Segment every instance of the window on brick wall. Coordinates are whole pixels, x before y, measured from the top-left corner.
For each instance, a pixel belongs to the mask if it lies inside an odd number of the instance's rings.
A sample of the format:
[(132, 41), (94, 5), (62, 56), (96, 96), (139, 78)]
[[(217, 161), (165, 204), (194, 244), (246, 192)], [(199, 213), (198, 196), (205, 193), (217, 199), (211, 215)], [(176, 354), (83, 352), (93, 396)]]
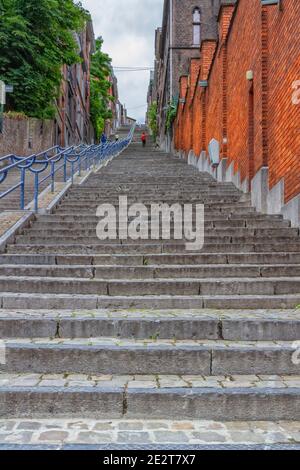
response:
[(201, 41), (201, 15), (200, 10), (197, 6), (193, 11), (193, 45), (197, 46), (200, 45)]

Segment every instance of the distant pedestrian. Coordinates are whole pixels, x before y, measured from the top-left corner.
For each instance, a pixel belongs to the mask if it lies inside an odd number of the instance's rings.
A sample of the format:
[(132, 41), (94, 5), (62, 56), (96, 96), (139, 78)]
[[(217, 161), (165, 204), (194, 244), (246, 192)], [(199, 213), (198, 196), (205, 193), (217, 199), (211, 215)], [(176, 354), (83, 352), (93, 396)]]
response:
[(119, 136), (117, 133), (115, 136), (115, 140), (116, 142), (119, 141)]
[(141, 140), (143, 145), (143, 147), (145, 147), (147, 142), (147, 137), (145, 132), (143, 132), (141, 136)]
[(103, 131), (101, 138), (101, 143), (104, 144), (107, 142), (107, 138), (105, 133)]

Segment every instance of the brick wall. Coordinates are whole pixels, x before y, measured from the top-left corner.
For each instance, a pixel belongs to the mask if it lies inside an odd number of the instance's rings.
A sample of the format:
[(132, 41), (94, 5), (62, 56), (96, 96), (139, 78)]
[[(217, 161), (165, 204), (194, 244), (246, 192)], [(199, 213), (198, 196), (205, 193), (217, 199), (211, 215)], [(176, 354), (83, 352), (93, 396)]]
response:
[(285, 182), (285, 199), (289, 200), (296, 194), (300, 193), (300, 104), (294, 105), (292, 99), (292, 86), (295, 81), (300, 80), (300, 2), (293, 0), (284, 0), (282, 4), (283, 10), (279, 11), (277, 7), (268, 8), (268, 78), (268, 132), (270, 183), (271, 188), (283, 177)]
[[(235, 2), (223, 0), (218, 19), (219, 37), (217, 41), (202, 42), (199, 79), (208, 81), (208, 87), (197, 89), (194, 94), (188, 93), (183, 113), (178, 114), (175, 128), (177, 148), (187, 152), (192, 148), (197, 156), (204, 149), (207, 153), (209, 141), (214, 137), (221, 143), (221, 157), (227, 158), (227, 167), (234, 161), (234, 171), (240, 173), (241, 182), (249, 182), (263, 166), (269, 166), (269, 186), (271, 190), (283, 177), (285, 185), (285, 203), (300, 193), (300, 106), (292, 103), (293, 83), (300, 79), (300, 2), (293, 0), (283, 0), (281, 9), (276, 5), (262, 5), (261, 0), (240, 0)], [(192, 140), (181, 130), (186, 128), (190, 134), (189, 121), (192, 125)], [(248, 71), (252, 71), (254, 80), (249, 80), (246, 75)], [(190, 148), (185, 147), (190, 143)]]
[(36, 119), (11, 119), (6, 117), (4, 120), (3, 133), (0, 133), (0, 156), (4, 156), (10, 154), (14, 154), (22, 156), (27, 156), (49, 148), (54, 145), (54, 125), (53, 121), (43, 121)]

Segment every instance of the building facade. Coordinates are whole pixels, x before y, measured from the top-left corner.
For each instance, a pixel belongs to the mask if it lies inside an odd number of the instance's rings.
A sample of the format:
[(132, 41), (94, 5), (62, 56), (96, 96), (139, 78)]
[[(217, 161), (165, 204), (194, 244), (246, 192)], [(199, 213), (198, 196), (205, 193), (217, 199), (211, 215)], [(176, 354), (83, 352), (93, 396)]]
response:
[(125, 106), (121, 103), (119, 99), (118, 82), (117, 78), (114, 73), (113, 68), (111, 68), (111, 73), (109, 77), (109, 80), (111, 84), (110, 91), (110, 95), (112, 99), (109, 103), (109, 108), (112, 114), (112, 119), (106, 121), (105, 126), (105, 132), (108, 137), (114, 136), (121, 127), (131, 125), (135, 121), (127, 116), (127, 110)]
[(188, 74), (191, 59), (199, 59), (200, 53), (200, 44), (202, 40), (216, 39), (217, 32), (216, 27), (216, 17), (219, 5), (219, 0), (165, 0), (164, 3), (162, 27), (156, 30), (155, 41), (155, 67), (153, 81), (151, 88), (151, 102), (157, 101), (158, 107), (158, 123), (160, 144), (163, 148), (170, 149), (172, 138), (172, 132), (166, 128), (166, 124), (168, 112), (170, 105), (178, 102), (179, 92), (179, 80), (182, 75)]
[(57, 114), (55, 122), (55, 142), (64, 147), (83, 142), (88, 143), (92, 142), (94, 137), (93, 130), (90, 120), (90, 73), (91, 55), (95, 50), (95, 41), (92, 22), (88, 22), (84, 31), (74, 34), (82, 62), (70, 66), (64, 65), (62, 71), (63, 77), (60, 96), (57, 102)]
[(213, 173), (209, 151), (209, 145), (213, 138), (220, 144), (220, 160), (216, 176), (221, 181), (231, 181), (245, 192), (251, 191), (252, 203), (260, 211), (267, 213), (281, 213), (295, 225), (300, 226), (300, 134), (299, 129), (300, 109), (300, 42), (296, 38), (300, 38), (300, 2), (292, 0), (243, 0), (229, 1), (222, 0), (217, 23), (219, 34), (216, 41), (203, 41), (201, 45), (200, 60), (196, 65), (192, 63), (189, 77), (180, 77), (180, 102), (174, 127), (175, 139), (175, 148), (200, 168)]

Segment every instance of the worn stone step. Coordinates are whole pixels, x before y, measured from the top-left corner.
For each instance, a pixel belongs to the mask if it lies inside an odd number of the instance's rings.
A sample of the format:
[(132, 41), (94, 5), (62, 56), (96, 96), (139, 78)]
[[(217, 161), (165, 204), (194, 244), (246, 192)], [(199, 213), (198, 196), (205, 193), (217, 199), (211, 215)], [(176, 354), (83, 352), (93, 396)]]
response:
[[(220, 239), (220, 243), (224, 242), (230, 243), (230, 240), (243, 243), (248, 241), (252, 243), (255, 238), (262, 238), (269, 242), (273, 240), (278, 240), (291, 239), (296, 242), (300, 242), (300, 238), (298, 234), (298, 229), (284, 228), (261, 229), (241, 228), (226, 228), (222, 229), (212, 228), (205, 228), (204, 233), (205, 240), (208, 241)], [(35, 230), (29, 229), (24, 231), (24, 234), (16, 237), (17, 241), (22, 240), (27, 242), (44, 239), (57, 240), (61, 238), (67, 241), (77, 240), (81, 241), (86, 238), (88, 244), (98, 239), (96, 229), (96, 227), (90, 230), (79, 229), (71, 231), (66, 229), (60, 230)], [(173, 240), (177, 235), (174, 231), (174, 223), (164, 229), (159, 228), (159, 237), (165, 239), (168, 235), (168, 239)], [(143, 242), (148, 241), (148, 243), (157, 241), (152, 238), (152, 229), (150, 225), (147, 232), (149, 238)], [(117, 241), (120, 235), (120, 230), (124, 231), (128, 227), (127, 224), (116, 229)], [(194, 233), (202, 227), (192, 226)], [(182, 236), (185, 232), (183, 226), (181, 232)], [(128, 242), (131, 242), (130, 237), (128, 237)], [(113, 241), (112, 237), (110, 240)]]
[[(183, 192), (178, 190), (177, 192), (168, 190), (163, 191), (154, 188), (152, 192), (130, 191), (122, 190), (104, 191), (99, 194), (95, 193), (83, 195), (77, 194), (69, 194), (64, 197), (63, 203), (71, 204), (80, 202), (83, 204), (93, 204), (102, 202), (103, 200), (110, 201), (119, 201), (119, 196), (126, 196), (129, 203), (138, 199), (142, 201), (149, 201), (161, 199), (168, 201), (176, 201), (181, 203), (181, 201), (195, 201), (203, 199), (212, 201), (212, 203), (219, 200), (237, 201), (241, 201), (241, 196), (239, 192), (225, 191), (216, 191), (198, 190)], [(247, 200), (247, 205), (251, 205)]]
[[(179, 198), (170, 198), (157, 196), (150, 199), (144, 199), (139, 197), (135, 198), (128, 198), (128, 208), (132, 205), (137, 203), (142, 204), (150, 211), (151, 206), (154, 204), (158, 205), (167, 204), (171, 206), (175, 204), (181, 204), (184, 208), (184, 205), (200, 204), (210, 206), (218, 204), (220, 206), (224, 206), (224, 209), (232, 209), (235, 204), (240, 208), (251, 210), (249, 203), (240, 203), (238, 197), (201, 197), (185, 199)], [(96, 211), (99, 205), (104, 204), (109, 204), (119, 208), (119, 198), (103, 198), (96, 202), (86, 202), (79, 200), (70, 201), (66, 200), (58, 206), (57, 211), (58, 212), (62, 210), (67, 211), (74, 212), (79, 210), (83, 210), (87, 213)]]
[(91, 193), (91, 187), (79, 187), (68, 192), (66, 198), (68, 199), (73, 197), (75, 199), (79, 197), (93, 200), (94, 197), (113, 196), (124, 193), (135, 195), (151, 195), (159, 193), (160, 194), (174, 195), (176, 196), (185, 194), (186, 195), (211, 194), (215, 195), (224, 194), (241, 195), (237, 189), (233, 187), (222, 187), (220, 188), (216, 186), (203, 185), (199, 186), (189, 184), (181, 188), (175, 185), (172, 186), (168, 185), (143, 185), (143, 186), (136, 184), (116, 184), (114, 183), (110, 184), (108, 183), (100, 187), (94, 187)]
[(165, 254), (153, 255), (149, 254), (144, 256), (135, 254), (99, 255), (94, 256), (88, 255), (57, 255), (37, 254), (34, 253), (30, 254), (6, 254), (0, 255), (0, 264), (41, 265), (106, 265), (125, 265), (134, 266), (142, 265), (146, 266), (161, 265), (197, 265), (224, 264), (222, 265), (243, 264), (272, 265), (278, 263), (282, 265), (295, 263), (300, 264), (300, 253), (277, 253), (273, 255), (269, 253), (249, 253), (227, 254), (223, 253), (199, 254)]
[(57, 339), (45, 338), (28, 340), (21, 338), (3, 339), (5, 347), (5, 364), (0, 364), (0, 369), (4, 372), (67, 373), (104, 374), (116, 374), (120, 375), (141, 374), (208, 375), (235, 375), (251, 373), (256, 374), (274, 374), (295, 375), (299, 374), (299, 365), (293, 358), (296, 349), (294, 342), (284, 341), (246, 341), (202, 340), (144, 340), (111, 338)]
[(196, 310), (192, 309), (182, 310), (148, 310), (142, 309), (113, 311), (108, 309), (104, 310), (78, 311), (21, 310), (0, 310), (0, 332), (1, 338), (42, 338), (46, 337), (77, 338), (109, 337), (143, 339), (148, 340), (176, 338), (177, 340), (214, 339), (241, 341), (297, 341), (300, 336), (300, 310), (214, 310), (210, 309)]
[[(228, 226), (213, 227), (211, 222), (210, 224), (205, 224), (204, 231), (205, 238), (220, 237), (220, 239), (227, 237), (231, 237), (235, 239), (251, 237), (276, 238), (292, 238), (300, 241), (299, 233), (298, 229), (278, 227), (253, 228), (249, 227), (233, 227), (228, 224)], [(97, 238), (96, 233), (97, 225), (95, 225), (90, 228), (79, 226), (71, 228), (59, 227), (61, 228), (37, 227), (33, 226), (32, 228), (26, 229), (23, 232), (24, 236), (32, 238), (38, 237), (49, 238), (57, 238), (61, 237), (70, 238), (83, 237), (90, 238)], [(178, 229), (179, 225), (174, 222), (167, 223), (163, 226), (157, 226), (160, 234), (169, 232), (172, 238), (174, 237), (174, 228)], [(117, 224), (116, 231), (118, 237), (121, 230), (128, 228), (128, 223)], [(150, 240), (152, 235), (152, 226), (151, 222), (145, 221), (148, 226), (147, 232)], [(190, 225), (194, 232), (200, 229), (194, 222)], [(180, 233), (185, 234), (184, 225), (182, 224)]]
[(134, 254), (100, 255), (80, 255), (72, 254), (66, 255), (44, 254), (38, 254), (34, 253), (28, 254), (19, 254), (4, 254), (0, 255), (0, 265), (65, 265), (92, 266), (90, 265), (105, 266), (117, 265), (120, 266), (134, 266), (187, 265), (191, 266), (198, 265), (237, 265), (241, 264), (250, 265), (262, 265), (267, 266), (279, 264), (283, 266), (288, 265), (295, 265), (297, 270), (300, 263), (300, 253), (277, 253), (273, 255), (269, 253), (244, 253), (230, 254), (222, 253), (200, 254), (161, 254), (155, 255), (151, 254), (145, 255)]
[(109, 279), (87, 279), (61, 278), (17, 276), (0, 276), (0, 288), (1, 292), (39, 293), (74, 294), (89, 294), (115, 296), (154, 295), (241, 295), (270, 295), (293, 294), (300, 294), (300, 277), (296, 277), (236, 278), (202, 278), (192, 279), (184, 278), (172, 279), (168, 278), (154, 279), (132, 279), (127, 280)]
[(144, 245), (145, 240), (121, 239), (108, 239), (102, 240), (95, 237), (80, 236), (74, 237), (30, 237), (23, 235), (15, 237), (16, 246), (19, 245), (44, 246), (64, 246), (95, 247), (96, 253), (100, 246), (106, 246), (120, 245), (128, 247), (128, 253), (132, 252), (130, 246), (146, 246), (145, 253), (150, 252), (148, 247), (152, 246), (154, 250), (153, 253), (157, 252), (159, 245), (166, 251), (176, 252), (178, 246), (178, 252), (183, 251), (187, 252), (192, 251), (200, 252), (223, 251), (228, 247), (228, 252), (241, 252), (252, 251), (260, 248), (260, 251), (268, 251), (274, 249), (274, 251), (281, 251), (283, 242), (287, 245), (287, 251), (290, 251), (290, 247), (295, 247), (295, 251), (299, 249), (300, 243), (300, 239), (279, 237), (258, 237), (254, 236), (242, 237), (222, 236), (224, 237), (212, 236), (205, 236), (205, 241), (202, 249), (196, 246), (191, 251), (187, 246), (188, 240), (180, 240), (161, 235), (159, 240), (155, 240), (147, 239), (147, 245)]
[(152, 180), (148, 180), (143, 181), (143, 185), (131, 181), (130, 179), (125, 182), (120, 180), (117, 184), (114, 182), (110, 183), (107, 178), (100, 182), (97, 180), (93, 187), (91, 176), (84, 186), (77, 187), (75, 186), (71, 188), (68, 194), (71, 195), (91, 195), (91, 188), (94, 194), (101, 195), (105, 192), (109, 191), (113, 192), (125, 190), (146, 191), (160, 190), (165, 191), (170, 191), (174, 190), (175, 192), (204, 191), (228, 191), (239, 192), (232, 183), (226, 183), (221, 185), (215, 182), (213, 185), (210, 181), (203, 181), (202, 186), (198, 186), (195, 189), (195, 183), (190, 183), (189, 178), (183, 188), (179, 188), (177, 183), (170, 183), (162, 182), (159, 184)]
[[(213, 201), (206, 201), (205, 207), (207, 211), (211, 210), (215, 210), (219, 212), (230, 211), (243, 210), (249, 212), (255, 212), (255, 209), (250, 205), (248, 201), (231, 200), (227, 202), (223, 200), (225, 198), (220, 198), (217, 200)], [(85, 204), (81, 203), (80, 199), (73, 202), (69, 202), (65, 200), (58, 206), (57, 210), (62, 210), (60, 209), (69, 210), (71, 212), (79, 208), (89, 209), (90, 212), (96, 210), (100, 202), (101, 203), (108, 203), (113, 205), (119, 208), (119, 195), (113, 199), (110, 199), (106, 201), (103, 197), (99, 203)], [(178, 201), (178, 198), (171, 200), (162, 201), (157, 197), (157, 201), (153, 200), (141, 200), (139, 197), (138, 200), (132, 202), (137, 203), (135, 202), (143, 203), (150, 212), (151, 204), (155, 203), (160, 204), (168, 202), (170, 205), (175, 204), (179, 204), (184, 207), (184, 204), (201, 203), (197, 198)], [(129, 206), (131, 202), (129, 199), (127, 200)]]
[[(186, 248), (186, 244), (172, 243), (133, 244), (101, 243), (100, 240), (97, 244), (85, 245), (80, 242), (71, 244), (54, 242), (41, 244), (37, 243), (26, 244), (20, 243), (16, 245), (7, 245), (7, 253), (17, 253), (22, 254), (31, 253), (70, 254), (133, 254), (137, 253), (146, 255), (151, 254), (171, 253), (174, 254), (189, 254)], [(207, 242), (201, 252), (197, 251), (192, 253), (196, 254), (235, 253), (239, 254), (244, 253), (269, 253), (273, 255), (278, 252), (281, 253), (283, 248), (282, 243), (272, 243), (266, 244), (262, 243), (242, 244), (225, 243), (221, 245)], [(285, 252), (300, 252), (300, 244), (293, 241), (286, 241), (284, 246)]]
[(262, 295), (214, 295), (210, 296), (198, 295), (194, 296), (172, 295), (139, 295), (123, 296), (119, 295), (113, 296), (103, 295), (105, 296), (74, 294), (49, 294), (6, 292), (0, 293), (0, 304), (2, 308), (9, 309), (71, 309), (75, 310), (82, 309), (101, 309), (105, 308), (116, 309), (140, 309), (200, 309), (204, 308), (229, 309), (242, 309), (246, 308), (251, 309), (293, 309), (300, 304), (300, 294)]
[[(257, 217), (257, 213), (254, 208), (245, 206), (237, 207), (233, 205), (229, 206), (223, 205), (225, 204), (221, 204), (213, 208), (213, 212), (208, 206), (205, 205), (205, 213), (211, 213), (212, 217), (224, 216), (227, 217), (231, 216), (234, 212), (236, 216), (243, 217), (249, 217), (249, 214), (253, 213), (253, 217)], [(66, 207), (63, 205), (61, 205), (56, 208), (55, 215), (57, 217), (82, 217), (83, 212), (87, 218), (94, 218), (96, 215), (96, 207), (92, 208), (86, 206), (82, 208), (74, 207)], [(118, 215), (118, 205), (115, 205), (116, 214)], [(145, 207), (147, 207), (150, 214), (150, 207), (149, 205)]]
[[(282, 264), (300, 263), (300, 253), (278, 253), (275, 254), (267, 253), (221, 253), (199, 254), (175, 254), (145, 255), (143, 260), (143, 264), (150, 265), (157, 265), (164, 264), (171, 265), (175, 264), (180, 265), (185, 264), (189, 265), (198, 264), (259, 264), (270, 265), (279, 263)], [(99, 263), (103, 258), (95, 257), (94, 264)], [(116, 259), (120, 259), (121, 255), (117, 255)]]
[[(238, 220), (242, 225), (247, 223), (251, 224), (256, 222), (263, 223), (272, 222), (273, 220), (287, 222), (282, 220), (282, 216), (267, 216), (253, 212), (241, 214), (238, 211), (237, 213), (214, 211), (205, 211), (205, 221), (217, 223), (222, 225), (222, 221), (226, 222), (228, 220), (233, 221)], [(37, 215), (37, 221), (33, 224), (57, 224), (66, 223), (77, 224), (96, 224), (100, 219), (94, 214), (87, 215), (85, 214), (71, 214), (73, 213), (63, 214), (56, 213), (52, 215)]]
[[(51, 418), (70, 419), (75, 418), (110, 419), (145, 419), (151, 415), (151, 419), (172, 419), (176, 416), (182, 419), (216, 419), (220, 421), (260, 420), (261, 426), (263, 420), (300, 420), (299, 391), (299, 378), (292, 379), (287, 376), (243, 376), (217, 377), (162, 375), (155, 376), (137, 375), (127, 377), (112, 375), (107, 376), (78, 374), (62, 375), (30, 374), (8, 374), (0, 375), (0, 417), (5, 418), (25, 418), (34, 419)], [(51, 426), (47, 425), (44, 430), (45, 440)], [(27, 429), (35, 429), (36, 421), (31, 428), (27, 422)], [(152, 424), (151, 429), (159, 429), (159, 425)], [(134, 423), (130, 423), (129, 429), (133, 429)], [(206, 432), (209, 427), (209, 423), (205, 423)], [(216, 425), (211, 428), (216, 432)], [(242, 426), (243, 431), (249, 427)], [(237, 424), (231, 428), (236, 430)], [(76, 422), (71, 428), (76, 427)], [(101, 426), (107, 431), (107, 427)]]
[[(205, 222), (204, 224), (205, 228), (213, 229), (226, 229), (239, 228), (258, 229), (289, 228), (289, 222), (276, 219), (274, 220), (252, 220), (248, 221), (243, 219), (217, 220), (208, 220), (205, 216)], [(73, 222), (62, 220), (58, 221), (53, 219), (52, 222), (41, 221), (37, 221), (33, 223), (30, 229), (30, 233), (39, 232), (46, 232), (53, 233), (61, 232), (65, 230), (72, 232), (84, 231), (90, 233), (95, 230), (100, 218), (96, 218), (92, 220), (73, 221)], [(117, 220), (117, 227), (125, 226), (124, 221), (120, 224)], [(163, 218), (162, 223), (170, 222), (170, 219)], [(146, 219), (142, 219), (146, 222), (151, 222), (151, 218)], [(129, 223), (136, 218), (133, 217), (128, 219)], [(174, 227), (174, 222), (171, 218), (171, 227)], [(193, 219), (188, 219), (189, 223)], [(193, 228), (195, 225), (193, 222)]]
[(0, 276), (20, 276), (47, 277), (101, 279), (134, 279), (138, 280), (147, 279), (164, 279), (189, 278), (193, 279), (204, 278), (224, 278), (228, 277), (235, 278), (263, 278), (286, 277), (291, 278), (291, 276), (300, 277), (300, 265), (236, 265), (230, 265), (226, 264), (222, 265), (174, 265), (170, 266), (162, 265), (160, 267), (145, 265), (140, 266), (130, 265), (123, 266), (117, 265), (102, 266), (97, 264), (84, 266), (76, 265), (47, 265), (28, 264), (24, 265), (0, 265)]

